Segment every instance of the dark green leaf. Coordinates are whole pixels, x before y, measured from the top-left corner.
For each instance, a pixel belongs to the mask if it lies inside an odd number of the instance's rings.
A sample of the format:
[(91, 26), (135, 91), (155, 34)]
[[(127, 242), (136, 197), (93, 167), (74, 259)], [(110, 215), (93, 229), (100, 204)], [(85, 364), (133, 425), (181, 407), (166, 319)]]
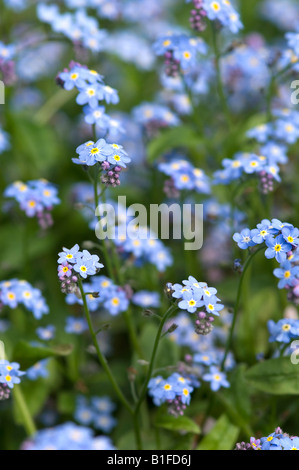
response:
[(198, 425), (191, 419), (186, 416), (182, 416), (176, 417), (178, 418), (168, 415), (159, 416), (156, 422), (156, 426), (173, 431), (183, 432), (196, 434), (200, 434), (200, 429)]
[(257, 389), (270, 394), (279, 395), (299, 395), (299, 369), (298, 365), (292, 364), (290, 357), (283, 357), (281, 358), (271, 359), (259, 363), (248, 369), (245, 375), (246, 379)]
[(32, 346), (24, 341), (20, 341), (16, 346), (14, 350), (13, 357), (13, 361), (18, 362), (23, 370), (29, 368), (37, 362), (43, 359), (56, 356), (65, 356), (71, 353), (73, 349), (73, 346), (69, 344), (63, 344), (50, 347), (44, 347)]

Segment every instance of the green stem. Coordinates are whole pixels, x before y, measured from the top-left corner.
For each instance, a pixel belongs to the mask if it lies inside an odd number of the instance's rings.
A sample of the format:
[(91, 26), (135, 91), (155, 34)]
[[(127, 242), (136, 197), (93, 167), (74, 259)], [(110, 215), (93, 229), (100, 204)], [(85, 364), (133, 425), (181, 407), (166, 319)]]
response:
[(15, 385), (12, 392), (14, 398), (17, 406), (21, 415), (24, 427), (28, 436), (30, 437), (34, 435), (37, 431), (35, 425), (28, 408), (21, 389), (19, 385)]
[(163, 329), (165, 323), (171, 315), (177, 308), (177, 304), (171, 305), (162, 318), (157, 332), (149, 366), (144, 384), (137, 403), (135, 409), (135, 416), (138, 417), (139, 411), (142, 403), (146, 396), (148, 383), (151, 378), (154, 367), (157, 352)]
[(221, 370), (224, 370), (225, 363), (232, 344), (233, 336), (236, 324), (237, 317), (239, 309), (240, 302), (243, 284), (246, 272), (256, 254), (263, 249), (264, 249), (264, 245), (251, 254), (250, 254), (245, 263), (243, 269), (239, 282), (236, 300), (234, 308), (232, 325), (231, 326), (228, 339), (226, 345), (226, 347), (224, 357), (221, 366)]
[(78, 278), (78, 284), (80, 291), (83, 303), (83, 305), (90, 332), (97, 354), (99, 361), (106, 373), (118, 397), (127, 410), (133, 415), (133, 410), (131, 406), (123, 394), (118, 385), (113, 375), (111, 370), (105, 357), (102, 353), (99, 346), (97, 339), (96, 334), (93, 327), (89, 310), (86, 299), (86, 295), (83, 288), (82, 282), (80, 278)]
[(63, 105), (73, 98), (75, 94), (75, 90), (69, 91), (59, 89), (41, 108), (34, 117), (34, 120), (39, 124), (43, 125), (47, 123)]

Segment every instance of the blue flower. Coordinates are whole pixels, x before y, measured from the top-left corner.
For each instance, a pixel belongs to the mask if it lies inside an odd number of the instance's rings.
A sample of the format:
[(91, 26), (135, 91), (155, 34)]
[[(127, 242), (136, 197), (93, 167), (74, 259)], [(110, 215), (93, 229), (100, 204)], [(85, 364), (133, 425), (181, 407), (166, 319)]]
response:
[(26, 371), (26, 375), (29, 379), (33, 381), (36, 380), (41, 377), (44, 378), (48, 377), (49, 373), (48, 369), (47, 368), (49, 361), (49, 359), (45, 359), (36, 363)]
[(94, 417), (93, 423), (95, 428), (100, 430), (104, 432), (105, 433), (110, 433), (115, 426), (116, 426), (117, 422), (115, 418), (109, 415), (102, 414)]
[(77, 263), (76, 262), (76, 256), (79, 252), (79, 248), (80, 250), (78, 243), (71, 248), (72, 249), (63, 248), (63, 252), (61, 252), (57, 255), (59, 256), (58, 263), (61, 264), (65, 262), (73, 264)]
[(283, 450), (299, 450), (299, 437), (284, 437), (280, 439), (279, 443)]
[(66, 72), (62, 72), (59, 74), (59, 78), (63, 81), (63, 85), (64, 89), (68, 90), (72, 90), (74, 87), (78, 88), (83, 87), (86, 85), (85, 78), (84, 70), (86, 70), (82, 67), (76, 66), (71, 69), (71, 70)]
[(204, 300), (203, 302), (200, 298), (196, 298), (196, 294), (195, 296), (194, 293), (190, 292), (184, 292), (183, 295), (182, 299), (178, 304), (179, 308), (183, 310), (187, 310), (189, 313), (193, 313), (200, 307), (204, 305)]
[(281, 232), (286, 242), (290, 243), (292, 245), (298, 246), (299, 244), (299, 230), (298, 228), (294, 228), (284, 227)]
[(152, 292), (144, 290), (135, 293), (132, 298), (132, 301), (134, 304), (144, 308), (155, 307), (159, 307), (160, 305), (160, 298), (158, 293), (156, 292)]
[(252, 233), (252, 232), (249, 228), (245, 228), (245, 229), (240, 232), (242, 233), (235, 233), (233, 236), (233, 240), (237, 242), (238, 246), (242, 249), (246, 249), (250, 247), (255, 246), (256, 244), (251, 237), (256, 235), (256, 233)]
[(274, 432), (275, 433), (271, 433), (269, 436), (261, 438), (261, 450), (281, 450), (281, 443), (280, 445), (282, 434), (278, 434)]
[(40, 327), (36, 329), (36, 332), (39, 338), (46, 341), (50, 340), (54, 338), (55, 334), (56, 327), (53, 325), (49, 325), (45, 327)]
[(65, 330), (67, 333), (74, 334), (80, 334), (87, 330), (89, 328), (85, 319), (78, 318), (70, 316), (66, 318), (66, 323)]
[(26, 373), (24, 372), (19, 370), (20, 366), (21, 365), (15, 362), (10, 363), (9, 361), (5, 360), (0, 360), (0, 383), (2, 383), (9, 387), (11, 390), (14, 386), (14, 384), (19, 384), (21, 381), (20, 377), (24, 375)]
[(280, 268), (276, 268), (273, 272), (276, 277), (280, 279), (278, 286), (281, 289), (288, 287), (286, 286), (291, 286), (296, 284), (296, 279), (299, 273), (299, 266), (292, 266), (291, 262), (287, 261), (285, 261), (285, 262), (281, 264)]
[(109, 293), (109, 297), (105, 300), (103, 305), (105, 309), (107, 309), (110, 314), (114, 316), (115, 315), (117, 315), (122, 312), (127, 310), (129, 305), (129, 301), (124, 291), (115, 289), (114, 287)]
[(225, 373), (220, 371), (217, 366), (211, 366), (210, 369), (209, 373), (203, 375), (203, 380), (209, 382), (210, 382), (211, 390), (213, 391), (217, 391), (222, 387), (226, 388), (230, 387), (230, 385), (226, 378), (226, 374)]
[(273, 237), (267, 237), (265, 241), (266, 244), (268, 248), (265, 252), (265, 255), (267, 259), (271, 259), (275, 257), (276, 259), (279, 263), (283, 263), (286, 259), (286, 253), (292, 250), (292, 245), (288, 243), (286, 243), (283, 236), (281, 235), (280, 235), (275, 238)]
[(108, 156), (112, 154), (113, 150), (110, 145), (106, 143), (105, 139), (99, 139), (96, 143), (89, 141), (84, 144), (79, 146), (76, 151), (79, 155), (80, 162), (88, 166), (93, 166), (98, 162), (102, 162), (106, 160)]
[(269, 342), (279, 342), (288, 344), (291, 340), (299, 336), (299, 321), (291, 319), (282, 319), (276, 323), (272, 320), (268, 320), (268, 328), (270, 335)]

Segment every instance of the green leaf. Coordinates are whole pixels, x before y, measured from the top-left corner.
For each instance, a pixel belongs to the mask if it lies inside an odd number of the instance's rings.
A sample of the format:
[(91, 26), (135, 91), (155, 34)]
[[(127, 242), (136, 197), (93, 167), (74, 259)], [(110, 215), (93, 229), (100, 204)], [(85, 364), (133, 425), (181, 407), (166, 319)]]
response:
[(226, 415), (222, 415), (218, 420), (212, 429), (202, 440), (196, 450), (232, 450), (234, 447), (238, 437), (239, 433), (239, 429), (231, 423)]
[(182, 416), (176, 417), (178, 418), (168, 415), (164, 415), (158, 417), (155, 424), (159, 427), (173, 431), (191, 433), (196, 434), (200, 434), (200, 427), (191, 419), (186, 416)]
[(218, 397), (221, 403), (225, 406), (225, 410), (234, 425), (235, 424), (245, 432), (249, 439), (253, 434), (248, 423), (250, 422), (250, 418), (252, 414), (251, 405), (250, 394), (252, 391), (245, 379), (245, 365), (241, 365), (235, 368), (230, 377), (230, 387), (219, 392)]
[(29, 368), (37, 362), (43, 359), (56, 356), (68, 356), (72, 351), (74, 347), (70, 344), (63, 344), (50, 347), (44, 347), (32, 346), (24, 341), (20, 341), (16, 346), (13, 353), (13, 361), (18, 362), (23, 370)]
[(275, 395), (299, 395), (299, 366), (292, 364), (290, 357), (283, 357), (281, 358), (272, 359), (261, 362), (248, 369), (245, 374), (246, 380), (257, 389), (263, 392)]
[(162, 155), (168, 151), (176, 148), (183, 147), (189, 149), (198, 149), (202, 144), (201, 140), (193, 129), (187, 126), (182, 126), (180, 127), (170, 128), (164, 131), (156, 138), (152, 140), (149, 144), (147, 148), (148, 156), (148, 161), (152, 162)]

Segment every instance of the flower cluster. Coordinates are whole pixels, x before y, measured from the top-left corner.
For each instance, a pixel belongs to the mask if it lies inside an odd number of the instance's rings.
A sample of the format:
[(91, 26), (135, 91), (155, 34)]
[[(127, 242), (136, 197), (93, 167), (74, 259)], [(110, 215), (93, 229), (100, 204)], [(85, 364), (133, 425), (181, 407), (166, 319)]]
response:
[(260, 9), (263, 16), (277, 26), (278, 28), (289, 31), (293, 30), (297, 30), (299, 23), (299, 6), (297, 2), (293, 0), (285, 0), (282, 4), (280, 0), (265, 0), (262, 4)]
[[(129, 301), (125, 290), (114, 284), (111, 279), (105, 276), (93, 276), (88, 283), (83, 283), (83, 290), (87, 293), (86, 300), (90, 311), (96, 311), (102, 309), (110, 313), (110, 315), (114, 316), (127, 310), (129, 305)], [(69, 293), (66, 298), (66, 302), (71, 305), (76, 304), (82, 305), (82, 299), (73, 293)]]
[[(222, 386), (226, 388), (230, 386), (227, 380), (226, 372), (235, 366), (235, 362), (231, 353), (226, 358), (223, 369), (221, 366), (224, 358), (224, 350), (223, 346), (227, 339), (228, 329), (231, 323), (231, 315), (221, 315), (222, 326), (214, 326), (213, 331), (213, 335), (205, 336), (200, 336), (194, 331), (194, 327), (189, 315), (181, 311), (173, 320), (177, 326), (176, 331), (169, 333), (169, 338), (180, 346), (190, 349), (192, 354), (186, 354), (184, 361), (179, 363), (177, 370), (182, 374), (191, 379), (193, 385), (200, 386), (200, 381), (209, 382), (212, 391), (218, 391)], [(167, 330), (171, 325), (170, 320), (166, 325)]]
[(86, 123), (95, 125), (107, 133), (111, 128), (114, 128), (114, 120), (109, 117), (105, 112), (105, 107), (99, 103), (104, 101), (108, 104), (117, 104), (119, 100), (117, 91), (104, 83), (103, 78), (97, 71), (88, 69), (87, 67), (75, 62), (70, 62), (69, 68), (59, 73), (56, 79), (57, 83), (66, 90), (77, 89), (79, 93), (76, 98), (76, 101), (79, 105), (84, 106), (83, 111), (85, 116), (84, 118)]
[(285, 163), (287, 159), (285, 152), (285, 148), (275, 144), (271, 145), (272, 144), (262, 147), (263, 154), (259, 155), (250, 153), (239, 153), (232, 159), (224, 159), (222, 162), (224, 169), (216, 171), (214, 174), (214, 184), (229, 184), (231, 181), (238, 180), (244, 173), (248, 175), (255, 174), (259, 176), (261, 184), (261, 189), (263, 193), (271, 192), (273, 189), (273, 180), (280, 181), (279, 170), (278, 163)]
[(77, 425), (71, 422), (67, 422), (57, 426), (38, 431), (33, 437), (23, 442), (21, 449), (24, 450), (113, 450), (115, 449), (110, 439), (105, 436), (100, 436), (94, 437), (94, 432), (90, 428)]
[(148, 384), (149, 394), (153, 399), (153, 401), (156, 406), (160, 406), (164, 403), (167, 403), (169, 414), (176, 416), (182, 416), (187, 405), (190, 405), (191, 394), (194, 389), (191, 385), (191, 381), (178, 373), (174, 373), (166, 379), (161, 376), (156, 377), (151, 379)]
[(61, 288), (64, 293), (73, 292), (77, 285), (78, 277), (85, 279), (89, 276), (95, 275), (104, 265), (99, 262), (99, 256), (90, 254), (86, 249), (81, 252), (78, 243), (71, 248), (72, 249), (63, 248), (63, 251), (58, 254), (58, 276), (61, 283)]
[(163, 55), (165, 60), (165, 72), (167, 76), (176, 76), (179, 70), (179, 67), (184, 71), (196, 65), (198, 53), (204, 55), (207, 53), (207, 44), (200, 38), (188, 37), (186, 34), (174, 35), (163, 36), (157, 40), (153, 46), (154, 50), (157, 55)]
[(274, 269), (274, 275), (280, 279), (278, 286), (281, 289), (285, 288), (289, 290), (290, 298), (297, 298), (299, 294), (298, 288), (299, 282), (299, 267), (296, 265), (299, 260), (299, 253), (298, 249), (299, 241), (299, 229), (288, 223), (275, 219), (270, 220), (264, 219), (255, 229), (251, 230), (247, 228), (238, 233), (234, 234), (233, 238), (241, 249), (245, 249), (265, 243), (267, 247), (265, 254), (267, 259), (275, 258), (280, 264), (280, 268)]
[(40, 290), (31, 286), (28, 282), (23, 280), (12, 279), (8, 281), (4, 281), (0, 282), (0, 307), (7, 306), (13, 309), (17, 308), (20, 304), (25, 306), (28, 310), (32, 312), (35, 318), (39, 320), (43, 315), (49, 313), (49, 309), (42, 295)]
[(20, 364), (14, 362), (10, 363), (9, 361), (5, 360), (0, 360), (0, 396), (4, 399), (8, 398), (8, 392), (7, 387), (10, 389), (14, 388), (14, 384), (19, 384), (21, 381), (20, 377), (21, 377), (26, 373), (19, 370)]
[(115, 405), (110, 399), (109, 397), (91, 397), (89, 400), (81, 395), (77, 397), (75, 413), (74, 418), (79, 424), (87, 426), (92, 426), (96, 429), (101, 431), (105, 433), (110, 433), (117, 423), (115, 419), (112, 415), (112, 413), (115, 409)]
[(280, 428), (276, 428), (274, 432), (260, 439), (255, 439), (253, 436), (250, 440), (250, 443), (246, 443), (244, 442), (236, 444), (235, 450), (288, 450), (299, 450), (299, 437), (295, 436), (291, 436), (288, 434), (283, 432)]
[(158, 104), (154, 104), (145, 102), (137, 106), (133, 110), (133, 117), (136, 123), (137, 123), (144, 127), (148, 135), (151, 137), (155, 136), (158, 130), (162, 128), (179, 126), (180, 122), (179, 118), (166, 106)]
[(219, 303), (220, 299), (216, 296), (217, 290), (213, 287), (208, 287), (207, 283), (197, 281), (193, 276), (189, 276), (188, 280), (184, 280), (182, 284), (176, 284), (172, 285), (172, 297), (179, 300), (178, 307), (183, 310), (186, 310), (190, 313), (195, 313), (202, 307), (204, 307), (207, 313), (218, 316), (220, 311), (225, 307)]
[(126, 164), (130, 162), (131, 160), (121, 145), (115, 144), (109, 144), (103, 139), (99, 139), (97, 142), (89, 141), (79, 146), (76, 151), (79, 157), (73, 160), (74, 163), (82, 165), (91, 166), (99, 164), (102, 173), (101, 179), (102, 183), (112, 186), (116, 186), (120, 184), (119, 175), (123, 168), (126, 168)]
[(65, 329), (66, 333), (79, 335), (84, 332), (88, 330), (88, 326), (87, 321), (83, 318), (68, 316), (66, 319), (66, 324)]
[(200, 11), (200, 16), (206, 15), (209, 20), (219, 22), (223, 27), (227, 28), (234, 34), (238, 33), (243, 27), (243, 25), (240, 19), (238, 12), (234, 8), (232, 4), (229, 0), (204, 0), (200, 1), (190, 0), (186, 0), (187, 4), (191, 1), (193, 2), (196, 9)]
[(209, 179), (202, 169), (196, 168), (184, 158), (174, 158), (169, 162), (165, 163), (161, 163), (157, 166), (159, 170), (171, 178), (165, 183), (164, 190), (168, 196), (178, 195), (180, 190), (194, 190), (199, 193), (210, 194), (210, 186)]
[(10, 198), (14, 198), (19, 204), (20, 209), (29, 217), (37, 217), (40, 226), (44, 229), (52, 225), (52, 218), (50, 213), (54, 206), (59, 204), (60, 200), (57, 196), (57, 188), (46, 180), (41, 179), (39, 180), (33, 180), (26, 183), (19, 181), (17, 181), (7, 187), (4, 193), (4, 196)]
[(269, 85), (271, 77), (268, 64), (271, 59), (271, 51), (266, 47), (263, 37), (257, 33), (246, 36), (243, 43), (237, 46), (233, 47), (231, 51), (222, 58), (221, 63), (221, 72), (225, 86), (229, 93), (229, 105), (237, 112), (253, 108), (258, 105), (260, 97), (260, 90), (267, 87)]
[(68, 38), (78, 47), (82, 47), (96, 53), (103, 50), (103, 46), (106, 36), (106, 32), (100, 28), (96, 19), (87, 15), (85, 9), (80, 9), (73, 13), (74, 14), (68, 12), (61, 14), (57, 5), (48, 5), (39, 1), (37, 8), (37, 13), (39, 20), (49, 24), (54, 32), (61, 33)]

